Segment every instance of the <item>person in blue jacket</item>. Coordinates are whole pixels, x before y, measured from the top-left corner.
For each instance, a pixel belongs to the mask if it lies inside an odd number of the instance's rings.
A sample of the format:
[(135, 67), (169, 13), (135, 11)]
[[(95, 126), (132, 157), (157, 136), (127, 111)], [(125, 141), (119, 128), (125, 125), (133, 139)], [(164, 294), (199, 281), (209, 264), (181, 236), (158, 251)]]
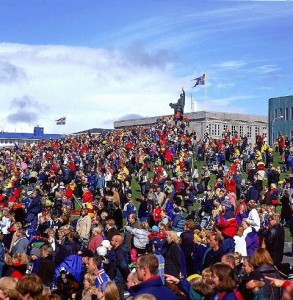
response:
[(144, 254), (139, 257), (137, 261), (137, 274), (138, 280), (142, 281), (142, 282), (130, 288), (129, 291), (130, 295), (134, 297), (146, 293), (155, 296), (156, 300), (176, 300), (176, 296), (170, 289), (163, 285), (161, 278), (157, 275), (158, 267), (159, 269), (159, 264), (158, 260), (155, 255), (151, 254)]

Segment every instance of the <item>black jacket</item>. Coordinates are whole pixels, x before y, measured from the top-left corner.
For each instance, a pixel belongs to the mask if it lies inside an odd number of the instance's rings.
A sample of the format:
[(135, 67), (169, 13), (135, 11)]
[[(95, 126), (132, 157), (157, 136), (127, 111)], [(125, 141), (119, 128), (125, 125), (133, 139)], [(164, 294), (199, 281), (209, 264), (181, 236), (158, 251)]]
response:
[(283, 226), (279, 224), (277, 224), (268, 229), (265, 239), (266, 248), (273, 260), (274, 265), (278, 265), (282, 263), (284, 248), (285, 234)]
[[(267, 296), (270, 300), (277, 300), (282, 299), (282, 292), (281, 288), (276, 288), (271, 286), (270, 281), (269, 281), (265, 279), (265, 284), (262, 288), (263, 291)], [(269, 277), (281, 279), (281, 277), (280, 275), (274, 266), (270, 265), (263, 265), (257, 268), (256, 267), (256, 271), (261, 272), (264, 277), (267, 276)]]
[(165, 273), (176, 277), (178, 279), (181, 271), (181, 265), (180, 246), (177, 244), (173, 242), (169, 244), (168, 243), (168, 248), (166, 253), (164, 257), (165, 259), (165, 267), (164, 271)]

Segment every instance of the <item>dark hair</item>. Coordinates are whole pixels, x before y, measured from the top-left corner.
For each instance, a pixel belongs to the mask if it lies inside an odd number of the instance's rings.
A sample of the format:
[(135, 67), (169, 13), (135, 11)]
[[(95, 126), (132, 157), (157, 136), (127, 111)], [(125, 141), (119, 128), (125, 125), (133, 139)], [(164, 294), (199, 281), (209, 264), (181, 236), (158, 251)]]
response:
[(218, 291), (222, 292), (223, 291), (232, 291), (236, 288), (237, 284), (237, 279), (233, 269), (227, 265), (221, 263), (217, 263), (212, 266), (211, 265), (212, 275), (216, 274), (219, 278), (219, 286), (216, 287)]
[(103, 258), (100, 256), (96, 255), (90, 258), (93, 260), (94, 265), (95, 265), (99, 268), (101, 266)]
[(212, 286), (209, 284), (205, 282), (201, 281), (198, 281), (192, 284), (192, 288), (202, 296), (208, 297), (213, 296), (215, 292)]

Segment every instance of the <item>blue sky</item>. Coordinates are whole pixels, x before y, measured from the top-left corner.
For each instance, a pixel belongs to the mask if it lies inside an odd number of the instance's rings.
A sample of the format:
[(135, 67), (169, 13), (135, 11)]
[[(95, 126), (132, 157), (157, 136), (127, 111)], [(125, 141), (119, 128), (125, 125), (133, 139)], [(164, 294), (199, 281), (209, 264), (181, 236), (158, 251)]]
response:
[[(137, 116), (147, 116), (171, 114), (168, 103), (177, 101), (182, 87), (186, 90), (186, 111), (190, 111), (190, 96), (196, 101), (195, 109), (267, 115), (268, 98), (293, 94), (293, 62), (292, 57), (293, 5), (291, 1), (194, 1), (127, 0), (123, 1), (29, 0), (0, 0), (0, 130), (31, 131), (34, 125), (45, 126), (45, 132), (68, 133), (95, 127), (112, 127), (115, 120)], [(207, 76), (206, 86), (193, 87), (192, 79), (206, 72)], [(55, 119), (67, 116), (67, 125), (55, 126)]]

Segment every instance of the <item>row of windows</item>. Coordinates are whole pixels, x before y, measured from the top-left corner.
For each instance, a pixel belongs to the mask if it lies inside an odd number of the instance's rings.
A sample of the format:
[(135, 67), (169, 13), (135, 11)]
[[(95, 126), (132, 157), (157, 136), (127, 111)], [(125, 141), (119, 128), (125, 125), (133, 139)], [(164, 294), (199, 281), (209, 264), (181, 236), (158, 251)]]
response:
[[(252, 127), (254, 126), (235, 125), (232, 125), (231, 128), (231, 132), (232, 136), (234, 136), (236, 132), (240, 135), (244, 135), (245, 134), (244, 129), (246, 126), (246, 133), (248, 138), (251, 138), (252, 136)], [(215, 123), (212, 123), (208, 124), (207, 128), (209, 135), (214, 136), (220, 136), (220, 124)], [(260, 134), (260, 127), (255, 126), (254, 128), (255, 132), (255, 136)], [(223, 130), (225, 131), (229, 129), (229, 125), (228, 124), (224, 124), (223, 126)], [(265, 135), (267, 131), (267, 127), (265, 126), (263, 127), (262, 128), (262, 133), (265, 133)]]
[(282, 122), (283, 119), (284, 121), (293, 120), (293, 107), (288, 108), (288, 107), (284, 109), (283, 108), (275, 109), (274, 110), (272, 118), (272, 120), (275, 119), (279, 118)]

